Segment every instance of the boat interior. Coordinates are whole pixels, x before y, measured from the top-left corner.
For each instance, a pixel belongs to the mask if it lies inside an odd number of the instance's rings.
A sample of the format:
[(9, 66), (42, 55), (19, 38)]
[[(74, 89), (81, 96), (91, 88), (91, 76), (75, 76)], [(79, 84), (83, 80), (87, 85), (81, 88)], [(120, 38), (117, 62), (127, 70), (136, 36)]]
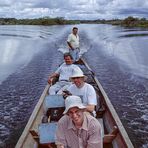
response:
[[(63, 112), (65, 108), (64, 97), (60, 95), (50, 95), (48, 94), (48, 90), (50, 86), (51, 85), (47, 84), (37, 104), (34, 109), (28, 122), (16, 146), (16, 148), (54, 148), (56, 147), (55, 142), (55, 133), (57, 125), (58, 120), (63, 116)], [(102, 128), (103, 148), (133, 148), (133, 146), (120, 120), (116, 112), (107, 95), (102, 86), (96, 77), (94, 72), (91, 70), (87, 64), (84, 59), (77, 62), (78, 66), (82, 69), (84, 73), (87, 78), (86, 82), (91, 84), (95, 88), (97, 96), (98, 105), (96, 107), (96, 117), (98, 121), (101, 124)], [(58, 80), (52, 80), (53, 84)]]
[[(62, 117), (64, 109), (64, 97), (60, 95), (47, 95), (45, 98), (43, 105), (43, 113), (42, 120), (38, 127), (38, 132), (34, 131), (36, 130), (31, 129), (30, 132), (34, 140), (37, 144), (37, 147), (40, 148), (52, 147), (52, 148), (56, 147), (55, 142), (55, 132), (58, 120)], [(93, 72), (88, 70), (84, 65), (79, 64), (79, 66), (87, 77), (87, 83), (89, 83), (94, 86), (95, 89), (98, 97), (98, 106), (96, 106), (96, 111), (97, 117), (96, 117), (100, 123), (102, 127), (103, 147), (106, 148), (112, 148), (112, 142), (115, 138), (116, 137), (118, 132), (119, 132), (117, 126), (114, 126), (109, 123), (105, 123), (105, 118), (104, 116), (106, 112), (106, 107), (104, 103), (102, 102), (99, 88), (94, 79), (94, 74)], [(106, 125), (109, 124), (110, 126)]]

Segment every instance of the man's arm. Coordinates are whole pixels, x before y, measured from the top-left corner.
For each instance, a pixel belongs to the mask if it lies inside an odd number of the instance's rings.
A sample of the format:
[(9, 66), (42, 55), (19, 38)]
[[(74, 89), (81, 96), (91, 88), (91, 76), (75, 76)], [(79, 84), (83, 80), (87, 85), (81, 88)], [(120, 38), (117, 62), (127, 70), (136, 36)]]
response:
[(64, 148), (64, 146), (60, 144), (55, 145), (58, 147), (56, 148)]
[(65, 134), (65, 130), (67, 130), (67, 128), (65, 128), (65, 121), (66, 119), (65, 118), (67, 117), (63, 116), (58, 122), (56, 132), (56, 137), (55, 135), (56, 139), (55, 137), (55, 143), (57, 146), (57, 148), (64, 148), (64, 146), (68, 145), (66, 143)]
[(90, 104), (86, 105), (86, 110), (90, 112), (93, 112), (95, 109), (95, 105), (91, 105)]
[(71, 43), (67, 41), (67, 43), (70, 48), (70, 49), (74, 50), (74, 49), (71, 44)]
[(90, 122), (92, 123), (91, 124), (89, 128), (89, 132), (88, 135), (89, 133), (89, 138), (87, 142), (88, 144), (87, 143), (87, 148), (103, 148), (103, 139), (101, 133), (101, 129), (102, 131), (100, 123), (98, 122), (100, 121), (94, 120)]
[(87, 93), (88, 101), (88, 105), (86, 107), (88, 111), (93, 112), (95, 109), (96, 104), (97, 106), (97, 99), (95, 89), (94, 90), (93, 86), (89, 85), (88, 89), (89, 91)]
[(59, 75), (58, 73), (54, 73), (48, 77), (48, 83), (51, 84), (53, 79), (60, 76)]
[(70, 42), (71, 42), (72, 38), (72, 37), (71, 33), (68, 37), (67, 42), (68, 45), (71, 50), (75, 50), (74, 49)]

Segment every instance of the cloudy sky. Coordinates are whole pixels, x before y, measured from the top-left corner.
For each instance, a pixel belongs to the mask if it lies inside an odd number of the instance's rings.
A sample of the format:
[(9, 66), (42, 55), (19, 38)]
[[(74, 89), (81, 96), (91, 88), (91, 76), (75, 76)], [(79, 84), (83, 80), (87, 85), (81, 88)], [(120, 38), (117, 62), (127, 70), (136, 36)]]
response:
[(18, 19), (23, 18), (37, 18), (46, 16), (53, 17), (63, 17), (66, 19), (105, 19), (124, 18), (130, 16), (139, 17), (143, 17), (148, 18), (148, 0), (0, 0), (0, 17), (14, 17)]

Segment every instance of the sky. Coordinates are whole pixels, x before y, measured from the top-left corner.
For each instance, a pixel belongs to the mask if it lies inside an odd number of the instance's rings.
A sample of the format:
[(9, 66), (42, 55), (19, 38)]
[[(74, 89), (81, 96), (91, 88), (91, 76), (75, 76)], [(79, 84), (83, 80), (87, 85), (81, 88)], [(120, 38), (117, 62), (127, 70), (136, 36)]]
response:
[(142, 17), (148, 18), (148, 0), (0, 0), (0, 18), (15, 18), (19, 19), (30, 18), (34, 18), (47, 17), (45, 16), (52, 17), (62, 17), (66, 19), (94, 20), (97, 19), (115, 19), (119, 18), (123, 19), (129, 16), (144, 18)]

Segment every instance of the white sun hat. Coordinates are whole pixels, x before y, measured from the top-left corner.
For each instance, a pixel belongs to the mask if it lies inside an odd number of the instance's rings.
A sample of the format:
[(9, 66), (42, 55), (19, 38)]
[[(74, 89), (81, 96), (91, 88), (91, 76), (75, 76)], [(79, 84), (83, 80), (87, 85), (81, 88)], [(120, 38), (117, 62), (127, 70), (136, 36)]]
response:
[(80, 109), (85, 109), (86, 108), (83, 104), (81, 98), (78, 96), (71, 95), (73, 96), (68, 96), (65, 101), (65, 112), (64, 110), (63, 114), (66, 114), (70, 108), (74, 107), (78, 107)]
[(76, 69), (78, 70), (75, 70), (70, 78), (70, 80), (74, 79), (72, 78), (81, 77), (87, 78), (86, 77), (81, 69)]

